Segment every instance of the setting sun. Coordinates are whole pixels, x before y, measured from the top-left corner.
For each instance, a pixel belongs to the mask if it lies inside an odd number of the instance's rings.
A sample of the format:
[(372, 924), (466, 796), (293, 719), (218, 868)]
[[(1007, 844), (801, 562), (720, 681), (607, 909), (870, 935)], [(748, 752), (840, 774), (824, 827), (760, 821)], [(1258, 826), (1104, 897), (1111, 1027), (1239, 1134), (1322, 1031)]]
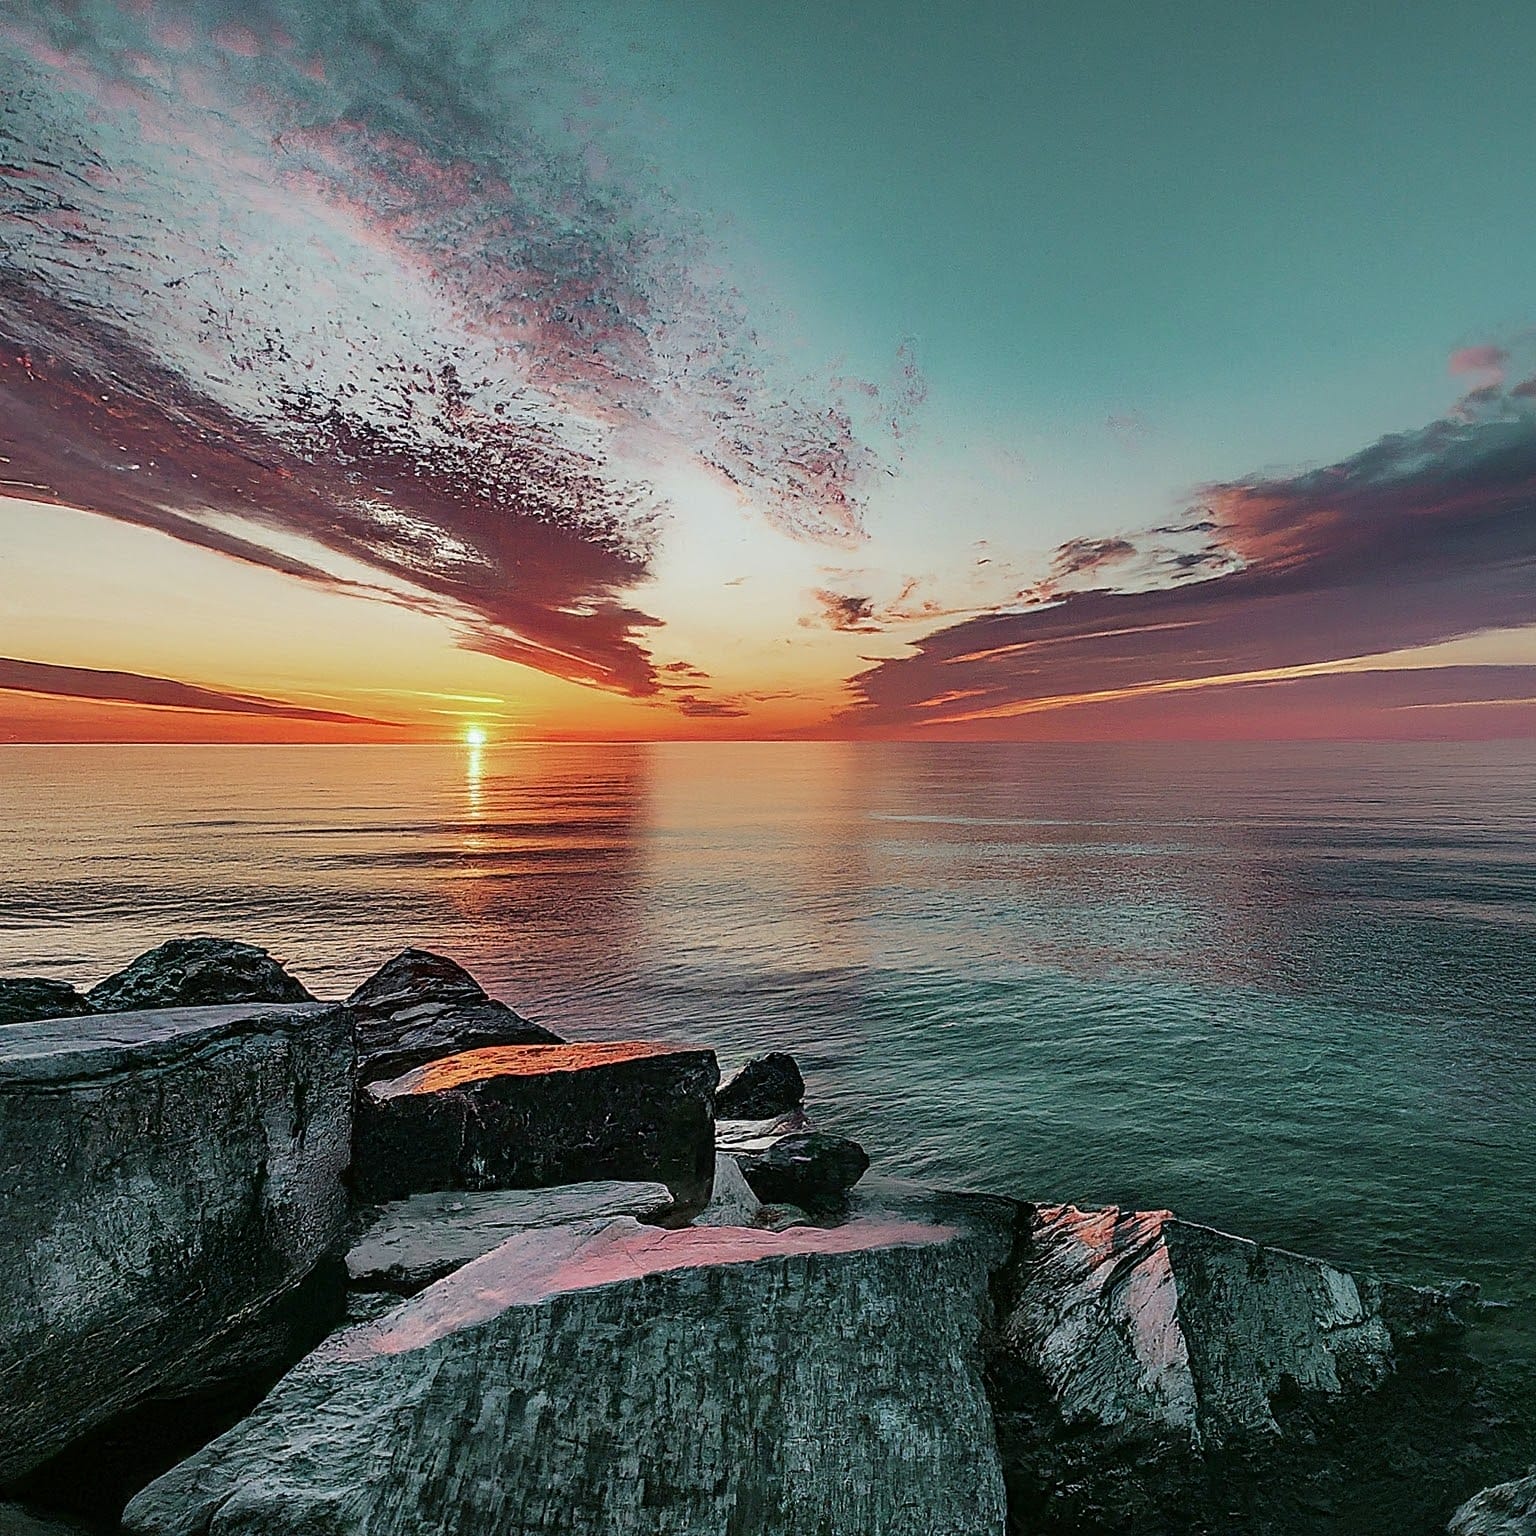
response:
[(485, 745), (487, 740), (487, 733), (483, 728), (476, 726), (465, 727), (463, 734), (464, 743), (471, 747), (479, 747)]

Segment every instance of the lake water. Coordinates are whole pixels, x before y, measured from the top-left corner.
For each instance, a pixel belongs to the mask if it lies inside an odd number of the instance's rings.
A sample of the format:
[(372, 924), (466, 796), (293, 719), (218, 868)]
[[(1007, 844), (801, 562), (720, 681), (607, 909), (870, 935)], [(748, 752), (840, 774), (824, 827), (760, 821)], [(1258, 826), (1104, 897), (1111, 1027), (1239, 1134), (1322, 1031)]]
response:
[(449, 952), (517, 1008), (571, 1038), (655, 1037), (713, 1044), (727, 1070), (768, 1047), (792, 1050), (805, 1070), (817, 1119), (864, 1142), (880, 1170), (1034, 1198), (1170, 1207), (1193, 1219), (1418, 1282), (1475, 1279), (1499, 1305), (1476, 1330), (1477, 1349), (1513, 1380), (1536, 1350), (1536, 744), (1061, 747), (811, 743), (485, 747), (0, 747), (0, 969), (90, 983), (166, 937), (213, 932), (267, 945), (319, 995), (343, 993), (406, 943)]

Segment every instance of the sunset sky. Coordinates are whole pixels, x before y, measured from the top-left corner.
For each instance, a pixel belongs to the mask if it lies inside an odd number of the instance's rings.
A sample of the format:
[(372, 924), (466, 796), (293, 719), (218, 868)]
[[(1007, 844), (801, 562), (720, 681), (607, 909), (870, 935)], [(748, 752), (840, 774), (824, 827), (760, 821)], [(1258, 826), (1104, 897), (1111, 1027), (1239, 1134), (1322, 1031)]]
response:
[(629, 0), (625, 3), (18, 0), (0, 23), (0, 740), (420, 740), (484, 729), (492, 739), (807, 735), (948, 738), (1488, 737), (1536, 734), (1536, 162), (1529, 153), (1536, 8), (1519, 3), (1239, 6), (1207, 0), (1074, 6)]

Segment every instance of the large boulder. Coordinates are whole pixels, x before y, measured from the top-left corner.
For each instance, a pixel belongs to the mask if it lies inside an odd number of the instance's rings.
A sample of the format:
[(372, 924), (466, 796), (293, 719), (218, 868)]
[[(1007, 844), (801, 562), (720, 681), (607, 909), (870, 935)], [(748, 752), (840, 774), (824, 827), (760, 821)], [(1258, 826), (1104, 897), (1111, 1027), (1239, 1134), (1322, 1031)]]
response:
[(1485, 1489), (1457, 1509), (1448, 1526), (1449, 1536), (1536, 1536), (1536, 1468), (1529, 1476)]
[(666, 1214), (672, 1207), (672, 1195), (664, 1184), (614, 1181), (596, 1181), (541, 1189), (422, 1193), (384, 1206), (346, 1255), (349, 1284), (356, 1290), (413, 1295), (521, 1231), (622, 1215), (649, 1222)]
[(61, 1017), (76, 1017), (88, 1015), (93, 1011), (86, 999), (71, 985), (53, 980), (31, 977), (0, 978), (0, 1026), (18, 1022), (39, 1021)]
[(748, 1062), (742, 1070), (718, 1091), (716, 1103), (717, 1118), (757, 1120), (789, 1113), (801, 1107), (805, 1094), (805, 1085), (799, 1068), (793, 1057), (785, 1053), (772, 1052)]
[(201, 1390), (216, 1380), (270, 1367), (313, 1320), (294, 1312), (310, 1293), (304, 1283), (343, 1234), (348, 1212), (342, 1177), (349, 1155), (352, 1050), (349, 1018), (336, 1006), (245, 1004), (14, 1024), (0, 1032), (0, 1207), (4, 1213), (4, 1262), (0, 1264), (0, 1483), (12, 1482), (94, 1427), (147, 1398)]
[(669, 1186), (681, 1208), (701, 1209), (708, 1199), (713, 1170), (713, 1095), (719, 1072), (711, 1051), (638, 1042), (513, 1046), (463, 1052), (364, 1087), (358, 1098), (353, 1178), (363, 1200), (387, 1201), (430, 1190), (531, 1188), (601, 1179), (660, 1181)]
[(285, 1378), (249, 1419), (140, 1493), (123, 1517), (132, 1536), (427, 1536), (474, 1531), (570, 1536), (726, 1536), (1002, 1536), (1003, 1489), (979, 1367), (988, 1267), (980, 1246), (957, 1229), (912, 1221), (857, 1221), (833, 1230), (653, 1229), (622, 1219), (519, 1234), (379, 1320), (337, 1334)]
[(1262, 1533), (1438, 1529), (1433, 1475), (1405, 1478), (1415, 1434), (1445, 1462), (1453, 1440), (1424, 1391), (1440, 1367), (1414, 1375), (1414, 1349), (1454, 1342), (1460, 1330), (1444, 1295), (1351, 1276), (1331, 1265), (1178, 1220), (1167, 1213), (1038, 1206), (996, 1288), (1001, 1308), (988, 1364), (1013, 1518), (1032, 1533), (1199, 1532), (1220, 1528)]
[(346, 999), (355, 1016), (359, 1081), (365, 1083), (394, 1076), (449, 1054), (492, 1046), (562, 1043), (560, 1037), (522, 1017), (506, 1005), (490, 998), (468, 972), (451, 960), (426, 950), (408, 948), (391, 959)]
[(810, 1210), (836, 1209), (871, 1165), (867, 1154), (855, 1141), (821, 1132), (811, 1131), (788, 1134), (774, 1140), (765, 1149), (737, 1154), (741, 1169), (753, 1192), (765, 1203), (791, 1205)]
[(309, 992), (262, 948), (241, 942), (208, 937), (171, 940), (138, 956), (128, 966), (89, 989), (86, 996), (91, 1009), (101, 1013), (255, 1002), (312, 1002)]

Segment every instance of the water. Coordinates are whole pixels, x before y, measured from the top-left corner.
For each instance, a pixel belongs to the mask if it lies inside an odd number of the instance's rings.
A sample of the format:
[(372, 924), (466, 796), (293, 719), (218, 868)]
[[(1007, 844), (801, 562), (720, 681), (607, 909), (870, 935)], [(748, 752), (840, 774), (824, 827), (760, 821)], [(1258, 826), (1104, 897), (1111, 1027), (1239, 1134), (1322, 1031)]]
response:
[(805, 1068), (816, 1117), (866, 1144), (882, 1170), (1036, 1198), (1174, 1208), (1190, 1218), (1421, 1283), (1473, 1278), (1497, 1304), (1475, 1331), (1476, 1347), (1529, 1401), (1536, 1307), (1536, 745), (981, 746), (818, 743), (455, 748), (9, 747), (0, 751), (6, 841), (0, 856), (0, 969), (90, 983), (163, 938), (210, 931), (266, 944), (320, 995), (342, 993), (407, 942), (449, 952), (519, 1009), (574, 1039), (643, 1036), (711, 1043), (728, 1069), (766, 1048), (790, 1048)]

